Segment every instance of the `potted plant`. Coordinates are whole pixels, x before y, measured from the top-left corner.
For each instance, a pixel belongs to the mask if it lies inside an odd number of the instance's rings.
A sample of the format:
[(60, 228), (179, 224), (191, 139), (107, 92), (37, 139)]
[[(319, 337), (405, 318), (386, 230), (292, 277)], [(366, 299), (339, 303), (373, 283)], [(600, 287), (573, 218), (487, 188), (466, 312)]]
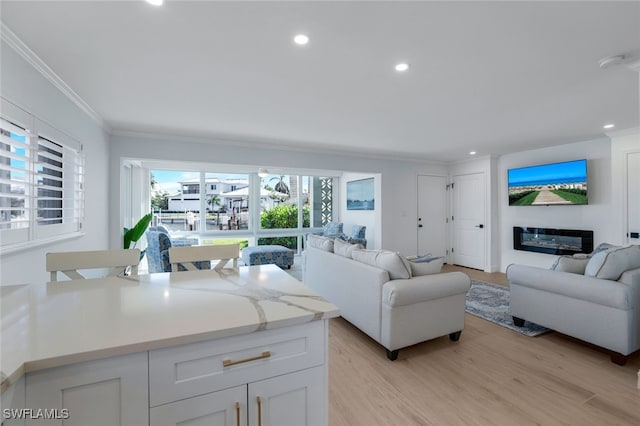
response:
[[(148, 213), (139, 220), (133, 228), (124, 228), (124, 233), (123, 248), (127, 249), (134, 248), (139, 240), (144, 234), (148, 227), (152, 219), (152, 214)], [(140, 255), (140, 259), (143, 258), (146, 250), (142, 250)]]

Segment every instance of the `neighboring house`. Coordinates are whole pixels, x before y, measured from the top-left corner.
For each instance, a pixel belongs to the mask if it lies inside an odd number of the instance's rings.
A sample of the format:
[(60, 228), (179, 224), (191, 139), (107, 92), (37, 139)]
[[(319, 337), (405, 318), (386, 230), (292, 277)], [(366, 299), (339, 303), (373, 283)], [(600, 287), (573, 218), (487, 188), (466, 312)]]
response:
[[(219, 206), (212, 206), (207, 203), (206, 208), (211, 211), (232, 211), (234, 208), (236, 212), (244, 211), (248, 208), (249, 186), (247, 179), (226, 179), (215, 177), (206, 179), (205, 188), (205, 201), (209, 200), (211, 196), (216, 195), (220, 198)], [(168, 196), (168, 210), (173, 211), (199, 211), (201, 204), (200, 186), (198, 178), (178, 182), (183, 190)], [(286, 194), (261, 188), (260, 193), (260, 203), (261, 211), (272, 208), (290, 197)]]
[[(178, 182), (182, 190), (169, 196), (168, 210), (173, 211), (199, 211), (201, 206), (200, 199), (200, 183), (198, 178)], [(218, 195), (220, 199), (220, 209), (224, 208), (229, 209), (233, 208), (234, 196), (225, 196), (223, 194), (235, 191), (244, 188), (248, 188), (248, 179), (224, 179), (215, 177), (205, 179), (205, 200), (207, 200), (213, 195)], [(214, 211), (218, 208), (207, 204), (207, 208)]]

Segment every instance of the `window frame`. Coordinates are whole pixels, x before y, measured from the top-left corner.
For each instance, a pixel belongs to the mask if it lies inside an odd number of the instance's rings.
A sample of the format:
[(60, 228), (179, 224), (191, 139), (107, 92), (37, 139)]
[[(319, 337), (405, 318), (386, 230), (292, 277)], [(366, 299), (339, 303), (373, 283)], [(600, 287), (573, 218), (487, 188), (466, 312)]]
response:
[[(26, 184), (28, 192), (25, 196), (25, 205), (28, 205), (28, 219), (26, 228), (0, 229), (0, 253), (8, 253), (60, 240), (81, 236), (84, 219), (84, 154), (82, 144), (70, 136), (39, 119), (35, 116), (3, 99), (1, 105), (2, 109), (1, 118), (9, 123), (25, 129), (25, 143), (30, 154), (26, 157), (26, 169), (28, 176)], [(38, 188), (43, 189), (38, 181), (47, 177), (38, 171), (38, 167), (46, 163), (41, 161), (42, 156), (41, 139), (45, 139), (58, 146), (61, 154), (61, 167), (56, 167), (61, 173), (59, 180), (61, 189), (60, 200), (61, 223), (43, 224), (43, 220), (38, 218), (38, 202), (47, 197), (38, 194)]]
[[(154, 171), (177, 171), (198, 173), (200, 177), (201, 193), (206, 195), (200, 197), (200, 211), (206, 211), (206, 204), (207, 174), (242, 174), (248, 176), (249, 198), (249, 206), (260, 206), (260, 197), (261, 177), (257, 174), (258, 167), (240, 164), (199, 162), (188, 162), (177, 160), (159, 160), (148, 158), (128, 157), (121, 159), (121, 167), (134, 162), (150, 176)], [(233, 230), (206, 229), (205, 216), (200, 214), (197, 229), (180, 231), (174, 231), (176, 237), (196, 237), (200, 239), (211, 239), (236, 237), (249, 239), (251, 245), (256, 245), (259, 238), (280, 237), (298, 237), (298, 252), (302, 250), (303, 239), (306, 234), (320, 231), (323, 226), (314, 226), (313, 216), (314, 212), (312, 207), (310, 226), (304, 227), (302, 218), (303, 197), (298, 197), (298, 226), (293, 228), (262, 229), (260, 223), (260, 209), (249, 209), (247, 229)], [(278, 169), (271, 170), (270, 174), (296, 175), (299, 180), (298, 186), (302, 192), (302, 181), (303, 177), (327, 179), (331, 181), (332, 195), (331, 207), (332, 220), (338, 220), (340, 195), (339, 190), (339, 182), (343, 172), (333, 170), (311, 169)], [(124, 208), (121, 212), (121, 223), (126, 223), (128, 214)], [(313, 198), (313, 189), (310, 181), (309, 197)], [(121, 192), (122, 206), (126, 204), (123, 198), (126, 192)], [(149, 203), (148, 210), (152, 211)], [(152, 198), (149, 193), (149, 202)]]

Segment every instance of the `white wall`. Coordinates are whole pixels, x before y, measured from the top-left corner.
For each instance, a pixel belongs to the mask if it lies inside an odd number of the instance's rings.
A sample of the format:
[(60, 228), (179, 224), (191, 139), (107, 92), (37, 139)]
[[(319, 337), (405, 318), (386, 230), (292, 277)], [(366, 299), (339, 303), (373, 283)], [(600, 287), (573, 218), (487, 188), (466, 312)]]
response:
[[(379, 200), (382, 198), (381, 189), (381, 176), (378, 174), (344, 173), (341, 177), (341, 182), (340, 189), (342, 196), (340, 199), (340, 218), (344, 225), (344, 231), (348, 236), (353, 225), (362, 225), (367, 227), (366, 231), (367, 249), (381, 249), (380, 241), (381, 227), (377, 225), (381, 224), (381, 208)], [(374, 210), (364, 211), (366, 210), (346, 210), (346, 182), (351, 181), (359, 180), (368, 178), (374, 178), (375, 199)]]
[[(498, 163), (498, 197), (500, 222), (501, 272), (510, 264), (516, 263), (548, 268), (555, 260), (556, 256), (545, 254), (513, 250), (513, 226), (571, 229), (594, 230), (594, 246), (602, 242), (619, 243), (620, 241), (614, 218), (619, 216), (619, 207), (616, 207), (612, 197), (612, 168), (610, 140), (606, 138), (588, 141), (510, 154), (500, 157)], [(588, 205), (544, 206), (508, 206), (507, 177), (507, 169), (533, 165), (582, 159), (587, 158), (588, 177)]]
[[(112, 139), (109, 171), (112, 181), (119, 181), (121, 160), (126, 158), (208, 162), (215, 164), (231, 164), (254, 165), (257, 172), (258, 167), (333, 170), (341, 170), (370, 175), (380, 174), (380, 210), (381, 233), (379, 241), (374, 242), (376, 246), (413, 255), (417, 242), (416, 220), (417, 204), (417, 174), (446, 174), (446, 164), (427, 164), (409, 161), (367, 157), (365, 152), (362, 157), (323, 152), (296, 151), (274, 148), (263, 148), (257, 143), (234, 143), (227, 141), (194, 139), (176, 136), (128, 135), (114, 135)], [(109, 201), (111, 227), (116, 230), (120, 225), (120, 200), (118, 185), (112, 185)], [(111, 245), (116, 246), (119, 242), (119, 236), (111, 235)]]
[(86, 203), (85, 208), (84, 236), (72, 240), (35, 247), (28, 250), (0, 255), (0, 285), (5, 285), (34, 282), (42, 282), (48, 280), (48, 275), (45, 271), (45, 252), (104, 249), (108, 246), (108, 210), (107, 196), (109, 192), (107, 136), (102, 128), (79, 108), (3, 41), (1, 47), (2, 52), (0, 93), (4, 98), (50, 125), (68, 134), (83, 143), (86, 157), (85, 163), (87, 172), (85, 176)]

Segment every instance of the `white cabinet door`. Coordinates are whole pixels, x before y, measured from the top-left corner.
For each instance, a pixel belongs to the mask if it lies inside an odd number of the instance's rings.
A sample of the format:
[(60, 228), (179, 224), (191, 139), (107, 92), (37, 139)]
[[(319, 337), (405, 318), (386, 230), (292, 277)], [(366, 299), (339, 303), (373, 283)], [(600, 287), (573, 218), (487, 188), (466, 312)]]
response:
[(246, 414), (247, 386), (243, 385), (195, 397), (189, 398), (184, 400), (151, 408), (150, 413), (150, 426), (156, 426), (246, 426)]
[(327, 426), (327, 400), (326, 371), (324, 365), (305, 370), (280, 376), (249, 384), (248, 393), (249, 426)]
[(28, 373), (26, 377), (26, 406), (35, 409), (57, 409), (59, 416), (65, 408), (70, 416), (66, 419), (35, 419), (26, 421), (26, 425), (43, 426), (55, 425), (76, 426), (137, 426), (148, 425), (148, 353), (145, 352), (80, 363)]

